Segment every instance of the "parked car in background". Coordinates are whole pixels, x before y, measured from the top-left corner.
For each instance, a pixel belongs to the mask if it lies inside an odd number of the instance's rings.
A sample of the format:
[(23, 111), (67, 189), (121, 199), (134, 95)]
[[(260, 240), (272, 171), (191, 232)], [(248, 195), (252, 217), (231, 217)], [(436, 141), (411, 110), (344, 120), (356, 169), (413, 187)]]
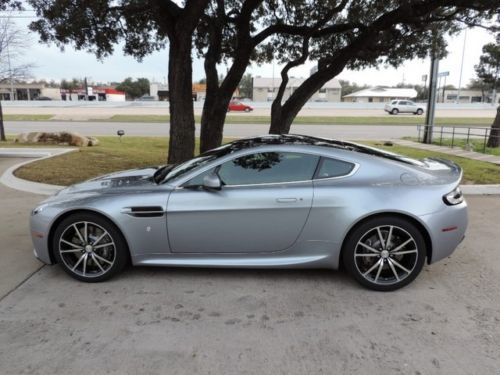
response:
[(52, 99), (52, 98), (45, 96), (40, 96), (34, 100), (43, 101), (51, 101)]
[(233, 111), (240, 111), (249, 112), (253, 111), (253, 107), (249, 106), (250, 105), (245, 104), (238, 100), (234, 100), (232, 101), (231, 101), (228, 107), (228, 112)]
[(422, 115), (424, 112), (424, 106), (409, 100), (394, 100), (384, 106), (384, 110), (390, 114), (395, 115), (402, 113), (412, 113), (416, 115)]
[(144, 95), (136, 99), (134, 100), (136, 101), (154, 101), (156, 100), (155, 96), (145, 95)]
[[(104, 281), (119, 273), (129, 261), (133, 265), (254, 268), (319, 268), (336, 269), (343, 265), (359, 283), (371, 289), (385, 291), (401, 288), (415, 279), (424, 266), (448, 257), (462, 241), (467, 225), (467, 205), (458, 186), (462, 176), (462, 169), (452, 161), (428, 158), (420, 161), (355, 143), (297, 135), (267, 135), (237, 140), (202, 154), (181, 164), (117, 172), (68, 187), (38, 205), (31, 213), (31, 231), (36, 257), (48, 264), (58, 263), (73, 278), (88, 282)], [(439, 282), (437, 276), (427, 279)]]

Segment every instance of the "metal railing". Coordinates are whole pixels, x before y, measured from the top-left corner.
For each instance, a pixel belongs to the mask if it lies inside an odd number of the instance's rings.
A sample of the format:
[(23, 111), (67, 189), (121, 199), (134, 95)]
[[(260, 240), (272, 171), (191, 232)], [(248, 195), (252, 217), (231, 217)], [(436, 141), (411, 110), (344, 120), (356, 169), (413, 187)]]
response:
[[(443, 144), (443, 140), (451, 139), (451, 144), (447, 145), (452, 148), (453, 148), (459, 140), (465, 140), (465, 145), (470, 145), (472, 140), (480, 140), (482, 144), (482, 152), (486, 153), (487, 143), (490, 136), (491, 128), (489, 127), (477, 127), (455, 126), (432, 126), (432, 136), (433, 144), (438, 143), (441, 147)], [(418, 141), (423, 143), (425, 130), (428, 125), (417, 125), (418, 135)], [(496, 138), (500, 138), (500, 136), (493, 136)]]

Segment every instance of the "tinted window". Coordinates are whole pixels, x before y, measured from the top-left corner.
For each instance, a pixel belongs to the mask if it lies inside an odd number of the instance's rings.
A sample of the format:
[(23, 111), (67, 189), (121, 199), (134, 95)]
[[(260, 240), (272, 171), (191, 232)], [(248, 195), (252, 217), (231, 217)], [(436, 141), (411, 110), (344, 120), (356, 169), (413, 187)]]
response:
[(249, 155), (234, 159), (221, 165), (218, 173), (224, 184), (231, 185), (240, 185), (302, 181), (312, 179), (319, 157), (312, 155), (293, 153), (266, 152)]
[(407, 102), (405, 101), (400, 101), (399, 104), (402, 105), (407, 105)]
[(354, 164), (339, 160), (323, 158), (317, 174), (318, 179), (335, 177), (344, 176), (350, 173), (354, 168)]

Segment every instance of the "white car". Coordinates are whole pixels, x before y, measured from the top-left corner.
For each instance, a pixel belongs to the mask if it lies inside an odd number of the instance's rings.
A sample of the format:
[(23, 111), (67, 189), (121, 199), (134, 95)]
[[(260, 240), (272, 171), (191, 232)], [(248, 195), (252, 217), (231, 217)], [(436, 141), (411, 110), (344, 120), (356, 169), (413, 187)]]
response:
[(399, 113), (412, 113), (416, 115), (422, 115), (424, 112), (424, 107), (420, 104), (415, 103), (409, 100), (394, 100), (384, 106), (384, 110), (390, 114), (395, 115)]

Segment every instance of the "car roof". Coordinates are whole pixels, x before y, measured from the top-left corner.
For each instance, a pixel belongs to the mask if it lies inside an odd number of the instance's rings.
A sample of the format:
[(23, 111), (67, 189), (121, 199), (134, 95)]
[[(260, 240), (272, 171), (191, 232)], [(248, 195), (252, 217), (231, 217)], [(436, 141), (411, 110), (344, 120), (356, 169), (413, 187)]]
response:
[(423, 165), (419, 161), (396, 154), (356, 143), (339, 140), (302, 135), (294, 134), (271, 134), (267, 135), (239, 139), (215, 149), (206, 152), (202, 155), (213, 155), (218, 157), (253, 148), (264, 146), (280, 145), (297, 146), (311, 146), (324, 147), (333, 150), (338, 150), (349, 151), (361, 154), (377, 156), (413, 165)]

